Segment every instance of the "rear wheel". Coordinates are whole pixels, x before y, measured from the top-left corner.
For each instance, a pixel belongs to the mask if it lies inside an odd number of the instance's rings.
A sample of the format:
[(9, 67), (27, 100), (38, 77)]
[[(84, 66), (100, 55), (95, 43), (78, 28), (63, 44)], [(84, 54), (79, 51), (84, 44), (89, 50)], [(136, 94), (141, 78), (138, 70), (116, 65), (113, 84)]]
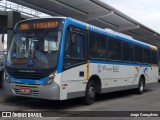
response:
[(137, 87), (137, 92), (138, 94), (142, 94), (144, 90), (145, 85), (144, 81), (145, 80), (141, 77), (139, 81), (138, 88)]
[(94, 103), (95, 99), (96, 92), (95, 87), (94, 81), (90, 80), (92, 81), (88, 81), (90, 82), (88, 83), (86, 88), (85, 97), (83, 99), (83, 103), (87, 105), (90, 105)]

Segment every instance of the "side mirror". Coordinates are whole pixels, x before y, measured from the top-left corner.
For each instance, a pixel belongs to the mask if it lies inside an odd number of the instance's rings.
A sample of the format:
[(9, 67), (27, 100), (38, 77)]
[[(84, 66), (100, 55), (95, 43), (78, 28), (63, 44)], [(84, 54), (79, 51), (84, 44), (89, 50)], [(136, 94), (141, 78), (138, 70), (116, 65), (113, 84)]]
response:
[(2, 34), (2, 41), (0, 42), (4, 43), (4, 34)]

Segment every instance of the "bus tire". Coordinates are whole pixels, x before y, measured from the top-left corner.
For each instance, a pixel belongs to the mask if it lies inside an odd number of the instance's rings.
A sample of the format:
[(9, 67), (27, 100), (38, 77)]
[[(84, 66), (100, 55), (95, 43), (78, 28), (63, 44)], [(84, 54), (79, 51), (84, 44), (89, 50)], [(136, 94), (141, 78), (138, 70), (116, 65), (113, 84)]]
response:
[(145, 85), (144, 80), (142, 77), (140, 77), (139, 84), (138, 83), (137, 93), (140, 95), (143, 93)]
[(85, 93), (85, 97), (83, 97), (83, 103), (87, 105), (90, 105), (94, 103), (95, 99), (96, 92), (95, 85), (93, 80), (92, 80), (88, 82)]

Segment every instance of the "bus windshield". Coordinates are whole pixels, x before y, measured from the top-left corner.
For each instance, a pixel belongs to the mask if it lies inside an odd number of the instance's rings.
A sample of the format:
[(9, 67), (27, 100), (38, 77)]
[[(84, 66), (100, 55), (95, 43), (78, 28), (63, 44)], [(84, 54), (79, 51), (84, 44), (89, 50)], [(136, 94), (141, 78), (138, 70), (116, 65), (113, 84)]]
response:
[(14, 33), (13, 38), (11, 42), (9, 52), (8, 50), (7, 62), (6, 64), (11, 67), (16, 68), (22, 68), (24, 69), (30, 67), (28, 68), (35, 69), (49, 69), (54, 68), (57, 66), (59, 51), (60, 44), (61, 38), (61, 31), (56, 30), (52, 29), (42, 29), (38, 30), (32, 30), (22, 31), (24, 30), (17, 31)]

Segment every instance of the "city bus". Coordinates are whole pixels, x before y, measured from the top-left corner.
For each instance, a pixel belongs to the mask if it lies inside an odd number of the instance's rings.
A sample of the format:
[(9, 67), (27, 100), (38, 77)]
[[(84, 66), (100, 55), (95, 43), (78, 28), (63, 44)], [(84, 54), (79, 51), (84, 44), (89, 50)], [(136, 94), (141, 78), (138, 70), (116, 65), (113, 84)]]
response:
[(129, 89), (135, 89), (137, 93), (142, 94), (145, 87), (152, 85), (158, 82), (158, 52), (157, 47), (134, 39), (131, 37), (108, 29), (104, 29), (79, 21), (69, 17), (54, 17), (52, 18), (47, 18), (24, 20), (17, 23), (13, 30), (13, 37), (9, 47), (5, 65), (4, 86), (5, 91), (7, 95), (29, 97), (52, 100), (63, 100), (80, 97), (85, 104), (89, 105), (94, 103), (96, 95), (99, 94)]

